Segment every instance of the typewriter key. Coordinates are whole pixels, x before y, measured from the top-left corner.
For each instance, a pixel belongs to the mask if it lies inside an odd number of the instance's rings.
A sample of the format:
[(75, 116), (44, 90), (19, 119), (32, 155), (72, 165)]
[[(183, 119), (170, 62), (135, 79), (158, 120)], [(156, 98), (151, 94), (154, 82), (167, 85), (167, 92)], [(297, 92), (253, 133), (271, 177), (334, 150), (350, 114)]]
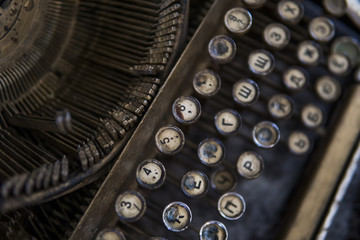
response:
[(221, 86), (221, 80), (218, 74), (210, 70), (205, 70), (201, 71), (196, 74), (193, 80), (193, 86), (196, 92), (203, 96), (204, 96), (208, 97), (213, 96), (220, 90)]
[(243, 106), (248, 106), (254, 104), (257, 100), (260, 94), (260, 91), (258, 86), (256, 82), (250, 79), (244, 79), (237, 81), (234, 85), (232, 91), (233, 99), (239, 104)]
[(299, 22), (302, 18), (304, 15), (304, 8), (302, 4), (298, 1), (292, 0), (283, 0), (279, 2), (277, 6), (277, 11), (280, 17), (285, 21), (289, 23), (295, 24)]
[(325, 118), (323, 110), (318, 106), (314, 104), (310, 103), (304, 107), (303, 108), (301, 112), (301, 119), (304, 125), (310, 128), (316, 128), (318, 127), (324, 122)]
[(202, 225), (202, 226), (199, 233), (200, 237), (200, 240), (227, 240), (228, 238), (228, 232), (224, 224), (218, 221), (216, 221), (212, 220), (214, 221), (209, 221)]
[(209, 180), (207, 176), (203, 173), (199, 171), (190, 171), (185, 174), (182, 178), (181, 183), (181, 188), (185, 195), (191, 198), (199, 198), (203, 196), (208, 192), (209, 186)]
[(218, 201), (218, 203), (217, 207), (219, 212), (221, 216), (228, 220), (236, 220), (240, 218), (243, 214), (245, 211), (246, 206), (243, 198), (240, 194), (233, 192), (230, 192), (223, 194)]
[(173, 104), (172, 109), (172, 113), (175, 119), (179, 122), (185, 124), (191, 124), (197, 121), (199, 118), (201, 114), (201, 106), (198, 100), (195, 98), (191, 96), (186, 97), (182, 96), (175, 100)]
[(275, 146), (278, 142), (280, 138), (280, 131), (276, 124), (268, 121), (264, 121), (259, 123), (253, 128), (252, 133), (252, 137), (255, 144), (260, 147), (265, 148), (271, 148)]
[(228, 109), (220, 111), (216, 114), (215, 119), (215, 124), (216, 128), (220, 134), (225, 135), (232, 135), (236, 133), (240, 129), (242, 122), (240, 114), (234, 110)]
[(334, 37), (335, 33), (335, 26), (333, 22), (329, 19), (324, 17), (318, 17), (311, 20), (308, 27), (308, 30), (312, 38), (320, 42), (327, 42), (331, 40)]
[(265, 4), (267, 0), (243, 0), (244, 3), (249, 7), (253, 9), (256, 9), (262, 7), (264, 4), (265, 6)]
[(203, 164), (207, 166), (212, 167), (219, 165), (221, 162), (225, 157), (225, 148), (223, 144), (220, 140), (213, 138), (208, 138), (204, 140), (199, 144), (197, 153), (200, 160)]
[(286, 47), (288, 44), (290, 40), (290, 32), (288, 28), (282, 24), (278, 23), (273, 23), (266, 26), (263, 32), (263, 37), (265, 41), (269, 46), (280, 50)]
[(235, 175), (232, 171), (225, 169), (221, 168), (212, 173), (210, 180), (211, 182), (211, 187), (218, 192), (227, 192), (232, 190), (236, 187), (237, 183), (236, 177)]
[(274, 69), (275, 65), (275, 59), (273, 55), (268, 51), (260, 49), (261, 50), (256, 50), (250, 53), (248, 60), (249, 69), (254, 73), (258, 75), (266, 75), (270, 73)]
[(328, 12), (332, 15), (338, 17), (340, 17), (345, 14), (347, 6), (346, 0), (323, 0), (323, 5), (327, 12)]
[(228, 63), (228, 62), (232, 61), (235, 56), (236, 52), (236, 45), (233, 39), (227, 36), (223, 35), (218, 35), (211, 39), (208, 46), (208, 50), (210, 55), (214, 62), (222, 64)]
[(347, 74), (348, 74), (351, 68), (351, 63), (349, 59), (344, 55), (340, 53), (333, 53), (331, 54), (330, 54), (327, 60), (327, 67), (332, 74), (343, 76)]
[(308, 75), (304, 68), (297, 67), (289, 67), (283, 74), (283, 82), (286, 88), (293, 91), (298, 91), (304, 88), (305, 88), (306, 85), (308, 81)]
[(115, 203), (115, 209), (117, 214), (120, 219), (121, 220), (125, 222), (133, 222), (139, 220), (144, 214), (146, 210), (146, 202), (144, 198), (140, 193), (136, 191), (131, 190), (123, 193), (118, 196)]
[(332, 102), (337, 100), (341, 93), (341, 89), (340, 85), (337, 80), (333, 78), (330, 76), (322, 76), (316, 80), (315, 87), (316, 94), (318, 95), (321, 100), (328, 102)]
[(149, 189), (156, 189), (163, 185), (165, 181), (166, 176), (166, 172), (165, 168), (161, 162), (157, 160), (153, 159), (147, 159), (140, 163), (137, 168), (136, 173), (136, 178), (138, 183), (142, 186)]
[(246, 33), (251, 28), (252, 22), (252, 16), (249, 11), (243, 8), (234, 8), (232, 9), (231, 9), (226, 13), (224, 18), (225, 26), (229, 32), (230, 32), (236, 35), (242, 35)]
[(250, 180), (259, 177), (263, 169), (264, 163), (263, 164), (263, 159), (261, 155), (255, 152), (249, 151), (243, 153), (238, 157), (237, 164), (236, 163), (238, 173), (243, 177)]
[(104, 229), (97, 235), (95, 240), (126, 240), (125, 236), (124, 235), (121, 231), (120, 229), (116, 228), (108, 228)]
[(156, 132), (155, 139), (156, 146), (160, 152), (165, 153), (163, 154), (173, 155), (181, 151), (183, 147), (185, 142), (185, 138), (183, 133), (182, 130), (175, 126), (171, 125), (167, 125), (162, 127)]
[(291, 133), (288, 139), (288, 147), (292, 153), (297, 154), (299, 155), (304, 154), (309, 152), (311, 147), (311, 143), (309, 137), (304, 133), (299, 131), (295, 131)]
[(185, 203), (181, 202), (173, 202), (168, 205), (165, 208), (163, 212), (162, 217), (163, 222), (168, 230), (175, 232), (180, 232), (184, 230), (188, 227), (192, 220), (192, 214), (190, 208)]
[(302, 41), (298, 46), (297, 52), (297, 56), (300, 62), (306, 65), (313, 66), (318, 64), (320, 60), (322, 52), (320, 47), (316, 42), (312, 41)]
[(293, 114), (294, 110), (294, 103), (292, 99), (288, 96), (284, 94), (277, 94), (273, 96), (272, 96), (268, 103), (268, 109), (273, 118), (280, 119), (284, 119), (288, 118)]

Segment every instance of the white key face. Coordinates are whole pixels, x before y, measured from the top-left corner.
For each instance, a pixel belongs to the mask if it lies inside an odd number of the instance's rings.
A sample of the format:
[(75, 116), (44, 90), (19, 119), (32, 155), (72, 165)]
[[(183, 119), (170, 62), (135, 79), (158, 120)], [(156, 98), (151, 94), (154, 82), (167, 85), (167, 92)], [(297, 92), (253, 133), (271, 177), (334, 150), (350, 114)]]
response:
[(262, 6), (266, 3), (266, 0), (243, 0), (244, 3), (250, 7), (254, 8), (258, 8)]
[(225, 15), (224, 19), (226, 28), (231, 32), (237, 34), (243, 34), (247, 32), (250, 28), (252, 24), (252, 17), (250, 13), (246, 10), (242, 8), (233, 8), (228, 11)]
[(221, 141), (217, 139), (206, 139), (200, 143), (198, 149), (198, 156), (201, 162), (206, 165), (212, 167), (217, 165), (220, 164), (223, 159), (225, 155), (225, 149)]
[(306, 74), (305, 75), (305, 70), (302, 69), (297, 67), (291, 67), (284, 72), (283, 77), (283, 81), (285, 86), (290, 90), (297, 91), (303, 89), (306, 85), (308, 81), (308, 78)]
[(283, 25), (278, 23), (274, 23), (266, 26), (264, 30), (263, 35), (264, 38), (266, 43), (270, 46), (277, 49), (282, 49), (287, 46), (290, 40), (290, 33), (288, 29)]
[(252, 135), (253, 140), (256, 145), (263, 148), (271, 148), (275, 146), (278, 142), (280, 138), (280, 133), (279, 129), (276, 124), (268, 121), (264, 121), (259, 123), (253, 128)]
[(313, 39), (317, 40), (321, 42), (325, 42), (329, 41), (334, 37), (335, 33), (335, 27), (332, 21), (327, 18), (322, 17), (319, 17), (312, 19), (310, 23), (309, 24), (309, 32)]
[(219, 75), (214, 72), (209, 70), (205, 70), (196, 74), (196, 75), (193, 81), (193, 86), (196, 92), (204, 96), (212, 96), (216, 94), (219, 90), (221, 86), (221, 81)]
[(232, 92), (234, 100), (241, 105), (246, 106), (248, 106), (255, 103), (257, 100), (259, 96), (259, 88), (257, 84), (252, 80), (248, 79), (244, 79), (239, 81), (238, 81), (234, 84)]
[(211, 184), (212, 188), (219, 192), (225, 192), (230, 191), (235, 188), (236, 184), (237, 184), (235, 175), (233, 174), (228, 170), (224, 169), (222, 169), (215, 171), (211, 176)]
[(115, 228), (116, 229), (108, 228), (110, 229), (105, 229), (103, 230), (97, 235), (96, 240), (125, 240), (125, 236), (123, 234), (119, 229)]
[(327, 62), (327, 66), (330, 72), (331, 72), (336, 75), (344, 75), (348, 73), (350, 69), (351, 65), (350, 61), (347, 57), (342, 54), (338, 53), (334, 53), (330, 55)]
[(228, 238), (228, 232), (224, 224), (220, 222), (216, 221), (210, 221), (208, 222), (207, 222), (201, 227), (200, 232), (200, 240), (227, 240)]
[(141, 218), (144, 213), (146, 208), (145, 201), (141, 194), (137, 192), (133, 191), (128, 191), (118, 196), (116, 201), (115, 206), (116, 211), (120, 219), (124, 221), (130, 221), (128, 222), (139, 220), (137, 219)]
[(166, 174), (165, 169), (161, 162), (158, 161), (154, 159), (149, 159), (140, 163), (137, 169), (137, 175), (136, 175), (138, 183), (142, 186), (151, 189), (155, 189), (159, 187), (164, 183)]
[(261, 75), (266, 75), (268, 74), (274, 69), (275, 65), (275, 60), (272, 54), (269, 52), (265, 50), (255, 50), (249, 55), (248, 60), (248, 64), (251, 71), (256, 74)]
[(236, 111), (232, 110), (224, 110), (220, 112), (215, 116), (215, 124), (216, 128), (220, 134), (225, 135), (231, 135), (236, 133), (239, 129), (241, 125), (241, 118), (239, 114)]
[(234, 40), (227, 36), (223, 35), (218, 35), (211, 39), (211, 40), (208, 46), (208, 50), (210, 55), (215, 62), (220, 63), (227, 63), (231, 61), (234, 57), (236, 52), (236, 45), (234, 41)]
[(341, 92), (341, 88), (340, 85), (337, 80), (329, 76), (323, 76), (318, 79), (315, 84), (315, 89), (317, 94), (323, 101), (330, 102), (336, 101), (339, 97)]
[(190, 124), (196, 122), (200, 116), (201, 112), (201, 108), (200, 104), (196, 98), (192, 97), (181, 97), (177, 99), (176, 99), (172, 107), (172, 112), (174, 117), (178, 122), (186, 124)]
[(168, 125), (170, 126), (166, 126), (159, 129), (155, 136), (155, 142), (157, 147), (159, 151), (165, 154), (169, 154), (170, 155), (178, 153), (182, 149), (185, 142), (185, 138), (183, 132), (178, 128), (174, 126)]
[(163, 212), (163, 221), (168, 230), (175, 232), (179, 232), (185, 230), (189, 225), (192, 220), (192, 215), (190, 209), (185, 203), (179, 202), (173, 202), (166, 206)]
[(185, 195), (189, 197), (194, 198), (201, 197), (207, 193), (209, 186), (209, 181), (207, 177), (204, 173), (197, 171), (193, 171), (186, 173), (183, 177), (181, 183), (181, 187)]
[(316, 105), (312, 104), (308, 104), (302, 109), (301, 116), (302, 121), (304, 125), (310, 128), (316, 128), (320, 126), (323, 123), (324, 119), (324, 114), (322, 110)]
[(307, 65), (314, 65), (318, 64), (319, 61), (321, 56), (321, 52), (320, 48), (315, 42), (309, 41), (304, 41), (299, 44), (297, 52), (297, 56), (300, 62)]
[(309, 138), (305, 133), (299, 131), (295, 131), (291, 133), (288, 139), (288, 146), (291, 152), (292, 152), (295, 154), (301, 155), (302, 154), (308, 153), (311, 147), (310, 139)]
[(263, 168), (263, 159), (260, 154), (253, 152), (249, 151), (241, 154), (238, 159), (236, 164), (238, 173), (243, 177), (247, 179), (254, 179), (260, 176), (261, 173)]
[(301, 3), (290, 0), (283, 0), (278, 3), (278, 13), (283, 20), (293, 23), (296, 23), (300, 21), (303, 16), (304, 12), (303, 11), (303, 7), (301, 4)]
[(274, 118), (281, 119), (288, 118), (292, 115), (294, 108), (293, 100), (288, 96), (283, 94), (277, 94), (270, 98), (268, 105), (268, 109), (270, 113)]
[(218, 202), (218, 210), (221, 216), (229, 220), (236, 220), (240, 218), (243, 214), (245, 210), (245, 202), (243, 198), (240, 194), (232, 192), (228, 192), (221, 196)]

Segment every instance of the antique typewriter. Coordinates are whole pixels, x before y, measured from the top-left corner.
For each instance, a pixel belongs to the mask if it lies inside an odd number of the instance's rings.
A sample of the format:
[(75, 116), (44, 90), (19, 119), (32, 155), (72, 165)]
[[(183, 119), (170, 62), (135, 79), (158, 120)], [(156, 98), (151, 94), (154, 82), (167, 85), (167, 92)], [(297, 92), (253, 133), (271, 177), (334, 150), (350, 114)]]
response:
[(19, 239), (174, 240), (311, 239), (360, 239), (360, 24), (360, 2), (353, 0), (279, 0), (1, 0), (0, 5), (0, 145), (0, 221), (1, 239)]

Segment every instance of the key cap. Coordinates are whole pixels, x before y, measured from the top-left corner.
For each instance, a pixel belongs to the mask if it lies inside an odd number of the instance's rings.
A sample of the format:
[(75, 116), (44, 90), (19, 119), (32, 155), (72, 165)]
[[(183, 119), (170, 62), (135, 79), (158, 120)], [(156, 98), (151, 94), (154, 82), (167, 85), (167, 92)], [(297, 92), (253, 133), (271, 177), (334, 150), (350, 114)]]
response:
[(269, 51), (261, 49), (260, 50), (256, 50), (250, 53), (249, 57), (248, 58), (248, 65), (251, 72), (258, 75), (267, 75), (272, 72), (275, 66), (275, 58)]
[(190, 171), (185, 174), (182, 178), (181, 183), (181, 188), (184, 193), (187, 197), (194, 198), (198, 198), (202, 197), (208, 192), (209, 186), (209, 180), (207, 176), (202, 172), (198, 171)]
[(290, 40), (290, 32), (288, 28), (282, 24), (278, 23), (272, 23), (268, 25), (267, 25), (263, 31), (263, 37), (266, 44), (273, 48), (280, 50), (285, 48), (288, 44)]
[(173, 202), (168, 205), (165, 208), (162, 215), (162, 219), (164, 224), (168, 230), (175, 232), (179, 232), (183, 231), (188, 228), (188, 227), (192, 220), (192, 214), (190, 208), (185, 203), (181, 202)]
[(291, 67), (284, 71), (283, 76), (283, 82), (286, 88), (292, 91), (299, 91), (305, 88), (308, 82), (309, 76), (308, 78), (308, 74), (305, 69), (298, 67), (294, 66), (296, 67)]
[(277, 119), (286, 119), (290, 118), (294, 111), (294, 101), (288, 96), (284, 94), (277, 94), (273, 96), (269, 99), (268, 106), (268, 110), (272, 117), (276, 118)]
[(325, 120), (324, 112), (318, 105), (311, 103), (305, 106), (304, 106), (301, 112), (301, 119), (304, 125), (310, 128), (316, 128), (320, 126)]
[(228, 220), (236, 220), (240, 218), (243, 214), (245, 211), (246, 206), (243, 198), (240, 194), (233, 192), (229, 192), (224, 194), (219, 198), (217, 207), (219, 212), (222, 217)]
[(138, 183), (142, 186), (149, 189), (156, 189), (162, 186), (165, 181), (166, 177), (166, 171), (164, 165), (159, 161), (155, 159), (147, 159), (140, 163), (137, 168), (136, 173), (136, 178)]
[(320, 60), (322, 54), (320, 46), (315, 42), (313, 41), (302, 41), (298, 46), (297, 52), (297, 56), (300, 62), (306, 65), (313, 66), (318, 64)]
[(207, 69), (201, 71), (196, 74), (193, 80), (193, 86), (196, 92), (203, 96), (208, 97), (214, 96), (220, 89), (221, 87), (221, 80), (219, 76), (216, 72)]
[(171, 125), (168, 125), (161, 127), (157, 132), (155, 136), (155, 143), (158, 150), (163, 153), (169, 155), (173, 155), (181, 151), (185, 143), (185, 137), (182, 131), (182, 130), (175, 126)]
[(172, 113), (175, 119), (179, 122), (185, 124), (191, 124), (197, 121), (199, 118), (201, 114), (201, 106), (198, 100), (195, 98), (191, 96), (184, 96), (177, 98), (173, 104), (172, 109)]
[(316, 93), (320, 99), (326, 102), (332, 102), (336, 101), (339, 97), (341, 93), (341, 88), (339, 82), (335, 79), (330, 76), (325, 75), (317, 79), (315, 83), (315, 89)]
[(327, 61), (327, 67), (330, 72), (336, 75), (340, 76), (344, 76), (348, 74), (350, 72), (351, 68), (351, 63), (348, 57), (340, 53), (333, 53), (329, 55)]
[(233, 99), (239, 104), (243, 106), (249, 106), (253, 104), (257, 101), (260, 94), (260, 91), (258, 86), (256, 82), (250, 79), (244, 79), (237, 81), (234, 85), (232, 91)]
[(268, 1), (266, 0), (243, 0), (243, 1), (248, 7), (253, 9), (257, 9), (263, 6)]
[(233, 190), (236, 187), (237, 183), (236, 177), (234, 173), (228, 169), (220, 168), (213, 172), (210, 178), (211, 183), (211, 187), (218, 192), (225, 192)]
[(335, 26), (333, 22), (329, 19), (324, 17), (317, 17), (313, 19), (312, 19), (309, 24), (308, 26), (308, 30), (312, 38), (320, 42), (327, 42), (331, 40), (334, 37), (335, 33)]
[(212, 167), (219, 165), (225, 157), (225, 148), (222, 142), (219, 140), (215, 138), (208, 138), (204, 140), (199, 144), (197, 153), (200, 160), (203, 164), (207, 166)]
[(327, 12), (336, 17), (340, 17), (345, 14), (347, 6), (346, 0), (323, 0), (323, 5)]
[(105, 229), (104, 229), (96, 236), (96, 240), (126, 240), (125, 236), (124, 235), (121, 231), (120, 229), (116, 228), (107, 228)]
[(228, 233), (227, 229), (224, 224), (218, 221), (216, 221), (212, 220), (214, 221), (209, 221), (203, 224), (199, 232), (200, 240), (227, 240), (228, 238)]
[(228, 63), (232, 61), (235, 56), (236, 52), (236, 45), (233, 39), (227, 36), (223, 35), (218, 35), (211, 39), (208, 46), (208, 51), (210, 55), (214, 62), (222, 64)]
[(255, 152), (249, 151), (242, 153), (238, 158), (236, 165), (238, 173), (243, 177), (249, 180), (254, 179), (259, 177), (262, 171), (264, 166), (263, 159), (261, 155)]
[(144, 214), (146, 210), (146, 202), (143, 196), (139, 192), (132, 190), (123, 193), (118, 196), (115, 203), (115, 209), (118, 216), (121, 221), (128, 222), (133, 222), (139, 220)]
[(309, 137), (304, 133), (300, 131), (293, 131), (290, 135), (288, 139), (288, 147), (292, 153), (299, 155), (305, 154), (309, 152), (310, 152), (311, 146), (311, 142)]
[(280, 138), (280, 131), (276, 124), (268, 121), (264, 121), (259, 123), (253, 128), (252, 135), (253, 140), (256, 145), (262, 148), (271, 148), (275, 146), (278, 142)]
[(246, 34), (251, 27), (252, 25), (252, 16), (249, 11), (243, 8), (232, 8), (225, 14), (224, 21), (226, 29), (231, 33), (236, 34), (234, 35), (240, 36)]
[(215, 119), (215, 126), (219, 133), (225, 136), (236, 134), (239, 130), (241, 126), (242, 122), (240, 114), (236, 111), (231, 109), (227, 109), (221, 111), (217, 113), (214, 119)]
[(299, 1), (291, 0), (283, 0), (278, 3), (277, 7), (277, 11), (279, 15), (285, 22), (293, 24), (296, 24), (303, 18), (304, 14), (304, 7)]

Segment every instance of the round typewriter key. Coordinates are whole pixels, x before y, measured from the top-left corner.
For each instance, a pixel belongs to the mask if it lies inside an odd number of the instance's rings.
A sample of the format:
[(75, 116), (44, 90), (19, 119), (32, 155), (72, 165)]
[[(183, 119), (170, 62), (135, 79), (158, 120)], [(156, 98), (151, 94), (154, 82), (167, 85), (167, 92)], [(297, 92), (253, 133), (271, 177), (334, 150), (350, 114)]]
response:
[(292, 99), (288, 96), (284, 94), (279, 94), (272, 96), (268, 103), (268, 109), (273, 118), (280, 119), (284, 119), (288, 118), (293, 114), (294, 110), (294, 103)]
[(298, 46), (297, 52), (297, 56), (300, 62), (306, 65), (307, 65), (311, 66), (316, 65), (319, 63), (321, 56), (321, 49), (319, 45), (313, 41), (302, 41)]
[(218, 201), (218, 205), (217, 207), (219, 212), (221, 216), (228, 220), (236, 220), (240, 218), (243, 214), (245, 211), (246, 206), (243, 198), (240, 194), (233, 192), (230, 192), (223, 194)]
[(132, 191), (127, 191), (119, 195), (116, 200), (115, 205), (115, 209), (117, 214), (120, 219), (121, 220), (125, 222), (133, 222), (138, 220), (142, 217), (145, 212), (146, 208), (146, 202), (144, 198), (139, 192), (131, 190)]
[(283, 74), (283, 81), (285, 86), (290, 90), (294, 91), (298, 91), (304, 88), (306, 85), (308, 81), (308, 75), (306, 71), (302, 68), (298, 67), (289, 67)]
[(202, 225), (202, 226), (199, 233), (200, 237), (200, 240), (227, 240), (228, 238), (228, 232), (224, 224), (218, 221), (216, 221), (212, 220), (214, 221), (209, 221)]
[(149, 189), (156, 189), (163, 185), (165, 181), (166, 176), (166, 172), (165, 168), (161, 162), (157, 160), (153, 159), (147, 159), (140, 163), (137, 168), (136, 173), (136, 178), (138, 183), (142, 186)]
[(195, 75), (195, 76), (193, 80), (193, 86), (196, 92), (203, 96), (204, 96), (208, 97), (213, 96), (220, 90), (221, 84), (221, 80), (218, 74), (210, 70), (204, 70), (199, 72)]
[(327, 12), (334, 16), (339, 17), (345, 14), (347, 6), (346, 0), (323, 0), (323, 5)]
[(181, 188), (185, 195), (191, 198), (199, 198), (203, 196), (208, 192), (209, 186), (209, 180), (207, 176), (203, 173), (199, 171), (190, 171), (185, 174), (182, 178), (181, 183)]
[(227, 30), (234, 34), (238, 35), (242, 35), (246, 33), (250, 28), (252, 24), (252, 16), (249, 11), (243, 8), (234, 8), (232, 9), (231, 9), (226, 13), (224, 18), (225, 26)]
[(160, 128), (157, 132), (155, 136), (155, 140), (156, 146), (160, 152), (165, 153), (163, 154), (173, 155), (181, 151), (183, 147), (185, 142), (185, 138), (183, 132), (178, 127), (171, 125), (167, 125), (165, 126)]
[(232, 171), (225, 169), (221, 169), (223, 168), (216, 170), (211, 176), (210, 180), (211, 182), (211, 187), (215, 190), (219, 192), (225, 192), (230, 191), (235, 188), (235, 187), (237, 184), (236, 176), (235, 175)]
[(207, 166), (212, 167), (219, 165), (224, 158), (225, 156), (225, 148), (223, 144), (220, 140), (213, 138), (208, 138), (204, 140), (199, 144), (197, 153), (200, 160), (203, 164)]
[(291, 133), (288, 139), (288, 147), (292, 153), (297, 154), (299, 155), (304, 154), (309, 152), (311, 147), (311, 143), (309, 137), (304, 133), (299, 131), (295, 131)]
[(248, 62), (249, 68), (252, 72), (258, 75), (266, 75), (270, 73), (274, 69), (275, 65), (275, 59), (273, 55), (269, 52), (265, 50), (256, 50), (252, 52), (251, 52), (248, 58)]
[(216, 63), (227, 63), (231, 61), (232, 61), (235, 56), (236, 52), (236, 45), (233, 39), (227, 36), (223, 35), (218, 35), (211, 39), (208, 46), (208, 50), (211, 57)]
[(187, 97), (182, 96), (175, 100), (175, 101), (172, 107), (172, 112), (175, 119), (179, 122), (185, 124), (190, 124), (196, 122), (199, 118), (201, 114), (201, 106), (198, 100), (195, 98), (191, 96), (187, 96)]
[(311, 20), (308, 27), (309, 32), (312, 38), (320, 42), (327, 42), (329, 41), (334, 37), (335, 33), (335, 26), (333, 22), (329, 19), (324, 17), (318, 17)]
[(252, 137), (255, 144), (260, 147), (265, 148), (271, 148), (275, 146), (278, 142), (280, 138), (280, 131), (276, 124), (268, 121), (264, 121), (259, 123), (253, 128), (252, 133)]
[(331, 52), (334, 53), (339, 53), (344, 55), (349, 58), (350, 61), (352, 66), (357, 65), (360, 63), (360, 48), (359, 41), (356, 39), (351, 37), (345, 36), (335, 39), (331, 46)]
[(168, 230), (175, 232), (180, 232), (184, 230), (188, 227), (192, 220), (192, 214), (190, 209), (185, 203), (181, 202), (173, 202), (168, 205), (165, 208), (162, 215), (163, 222)]
[(254, 104), (257, 100), (260, 94), (260, 91), (258, 86), (256, 82), (250, 79), (244, 79), (237, 81), (234, 85), (232, 91), (233, 99), (239, 104), (243, 106), (248, 106)]
[(279, 50), (285, 48), (288, 44), (290, 40), (290, 32), (288, 28), (282, 24), (278, 23), (273, 23), (266, 26), (263, 32), (263, 37), (265, 41), (269, 46)]
[(121, 231), (120, 229), (116, 228), (107, 228), (105, 229), (104, 229), (96, 236), (96, 240), (126, 240), (125, 236), (124, 235)]
[(217, 113), (215, 117), (215, 124), (216, 128), (220, 134), (225, 135), (231, 135), (236, 133), (240, 129), (242, 122), (240, 114), (234, 110), (228, 109), (227, 109)]
[(341, 89), (340, 85), (337, 80), (329, 76), (323, 76), (316, 80), (315, 87), (316, 92), (320, 99), (327, 102), (332, 102), (337, 100), (340, 95), (341, 91)]
[(302, 109), (301, 114), (301, 118), (304, 125), (310, 128), (316, 128), (320, 126), (324, 121), (324, 119), (325, 119), (323, 110), (318, 106), (314, 104), (308, 104)]
[(242, 153), (238, 158), (236, 166), (237, 168), (238, 173), (243, 177), (250, 180), (259, 177), (263, 169), (264, 163), (263, 164), (263, 159), (261, 155), (255, 152), (249, 151)]
[(264, 4), (265, 6), (265, 4), (267, 0), (243, 0), (243, 1), (249, 8), (256, 9), (262, 7)]
[(329, 55), (327, 62), (327, 66), (330, 72), (336, 75), (344, 76), (345, 75), (349, 73), (351, 69), (351, 63), (349, 59), (344, 55), (339, 53), (333, 53)]
[(299, 22), (302, 18), (304, 15), (304, 8), (302, 4), (298, 1), (292, 0), (283, 0), (279, 2), (277, 6), (277, 10), (280, 17), (285, 21), (289, 23), (295, 24)]

